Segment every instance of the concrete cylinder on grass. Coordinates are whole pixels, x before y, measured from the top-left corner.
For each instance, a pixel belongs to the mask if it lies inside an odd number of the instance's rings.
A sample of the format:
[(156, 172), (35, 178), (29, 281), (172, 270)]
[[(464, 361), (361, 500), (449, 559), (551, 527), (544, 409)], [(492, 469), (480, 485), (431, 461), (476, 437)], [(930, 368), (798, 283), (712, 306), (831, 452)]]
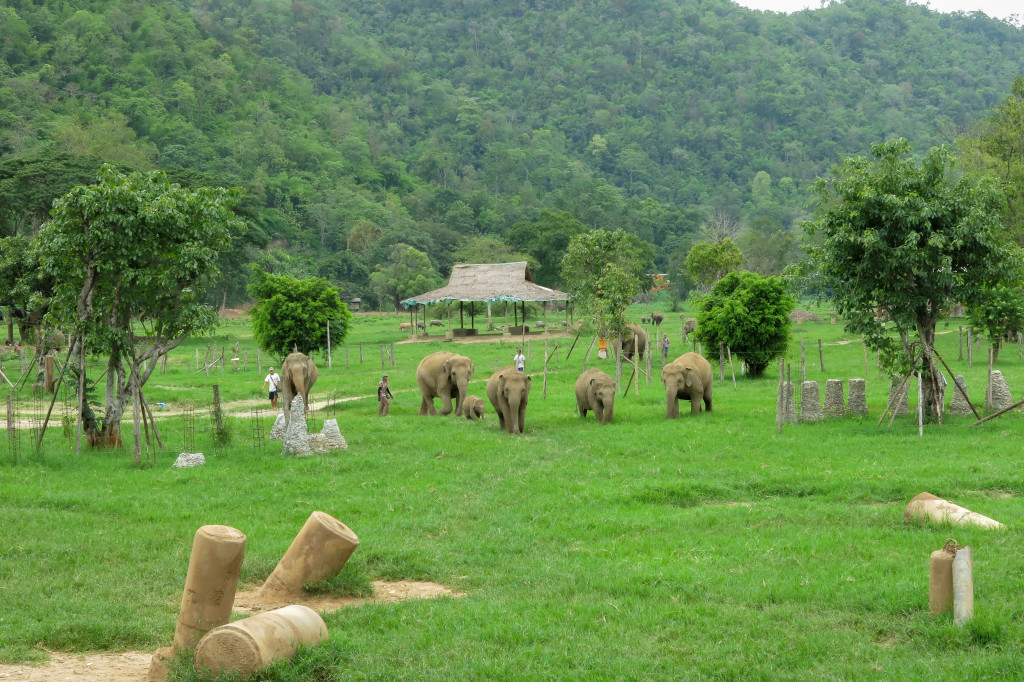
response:
[(199, 528), (195, 535), (180, 611), (174, 638), (174, 648), (180, 650), (192, 649), (205, 633), (211, 629), (229, 622), (245, 550), (246, 536), (236, 528), (220, 525), (207, 525)]
[(277, 661), (291, 659), (301, 646), (317, 645), (328, 638), (327, 628), (320, 616), (310, 608), (300, 605), (290, 605), (213, 629), (205, 635), (196, 648), (194, 666), (197, 672), (207, 669), (217, 674), (237, 672), (243, 675), (248, 675)]
[(975, 525), (983, 528), (994, 529), (1004, 528), (1003, 524), (990, 518), (974, 512), (927, 492), (923, 492), (915, 497), (909, 502), (904, 514), (906, 520), (918, 518), (961, 526), (966, 525)]
[(993, 411), (999, 411), (1009, 406), (1014, 402), (1004, 375), (1000, 370), (993, 370), (991, 374), (991, 401), (985, 404), (985, 409)]
[(358, 537), (343, 523), (322, 511), (314, 511), (307, 520), (274, 570), (260, 589), (260, 597), (265, 600), (282, 600), (302, 593), (303, 583), (312, 582), (334, 576), (342, 569), (359, 544)]
[(958, 549), (952, 564), (952, 578), (954, 622), (957, 626), (961, 626), (973, 617), (974, 611), (973, 578), (973, 558), (970, 546)]
[(805, 422), (820, 422), (823, 418), (819, 395), (818, 381), (809, 380), (802, 382), (801, 388), (800, 421)]
[(941, 549), (931, 553), (929, 565), (929, 611), (934, 614), (940, 614), (951, 608), (953, 601), (953, 591), (952, 568), (955, 552), (954, 546), (948, 543)]
[(866, 399), (866, 380), (859, 378), (849, 379), (849, 393), (847, 409), (849, 414), (860, 416), (868, 416), (868, 409)]

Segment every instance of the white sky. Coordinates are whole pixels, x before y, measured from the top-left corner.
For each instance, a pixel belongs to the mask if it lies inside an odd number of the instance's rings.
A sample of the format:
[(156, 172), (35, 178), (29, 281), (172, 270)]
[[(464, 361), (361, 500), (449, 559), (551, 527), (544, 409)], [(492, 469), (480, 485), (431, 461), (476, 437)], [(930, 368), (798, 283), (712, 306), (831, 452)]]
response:
[[(1020, 25), (1024, 14), (1024, 5), (1018, 0), (915, 0), (913, 4), (927, 5), (931, 10), (947, 13), (961, 11), (969, 13), (980, 10), (990, 17), (1004, 19), (1017, 15), (1016, 25)], [(737, 4), (751, 9), (768, 10), (779, 12), (792, 12), (807, 8), (815, 9), (821, 6), (820, 0), (734, 0)]]

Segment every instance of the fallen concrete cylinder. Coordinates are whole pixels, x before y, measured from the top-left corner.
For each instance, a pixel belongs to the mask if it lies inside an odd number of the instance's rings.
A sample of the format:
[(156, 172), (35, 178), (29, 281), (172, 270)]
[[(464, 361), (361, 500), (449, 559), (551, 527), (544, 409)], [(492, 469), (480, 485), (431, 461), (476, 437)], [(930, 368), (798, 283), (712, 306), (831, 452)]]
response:
[(359, 544), (358, 537), (347, 526), (324, 512), (314, 511), (307, 520), (274, 570), (260, 589), (259, 598), (266, 600), (279, 600), (302, 593), (303, 583), (316, 581), (336, 575), (344, 566)]
[(973, 558), (970, 546), (958, 549), (952, 564), (953, 600), (954, 622), (959, 627), (972, 618), (974, 613), (973, 576)]
[(951, 608), (953, 601), (953, 590), (952, 567), (955, 554), (954, 545), (948, 543), (941, 549), (931, 553), (929, 565), (929, 611), (934, 614), (940, 614)]
[(174, 638), (174, 648), (178, 650), (191, 649), (211, 629), (229, 622), (245, 550), (246, 536), (236, 528), (220, 525), (206, 525), (196, 531), (180, 610)]
[(207, 669), (216, 674), (235, 672), (248, 675), (277, 661), (291, 659), (302, 645), (316, 645), (328, 639), (328, 632), (323, 620), (315, 611), (303, 605), (291, 605), (215, 628), (207, 633), (196, 647), (194, 667), (197, 672)]
[(927, 492), (923, 492), (916, 496), (908, 503), (904, 515), (907, 521), (915, 518), (928, 519), (940, 522), (948, 522), (954, 525), (975, 525), (985, 528), (1004, 528), (1003, 524), (992, 519), (976, 513)]

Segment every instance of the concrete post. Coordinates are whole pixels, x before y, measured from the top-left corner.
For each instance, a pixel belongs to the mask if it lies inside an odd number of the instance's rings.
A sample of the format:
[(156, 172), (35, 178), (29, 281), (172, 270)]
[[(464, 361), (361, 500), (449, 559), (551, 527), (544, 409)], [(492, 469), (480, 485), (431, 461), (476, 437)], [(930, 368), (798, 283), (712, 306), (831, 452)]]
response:
[(235, 672), (243, 676), (248, 675), (277, 661), (291, 659), (300, 647), (319, 644), (328, 638), (327, 628), (320, 616), (310, 608), (302, 605), (291, 605), (218, 627), (210, 631), (199, 643), (196, 649), (194, 665), (197, 672), (207, 669), (216, 674)]
[(277, 599), (286, 600), (292, 596), (301, 594), (303, 583), (316, 581), (336, 575), (343, 567), (360, 543), (356, 534), (341, 522), (324, 512), (314, 511), (307, 520), (276, 567), (260, 590), (260, 597), (268, 602)]
[(174, 638), (174, 647), (179, 650), (192, 649), (205, 633), (215, 627), (229, 622), (239, 575), (244, 556), (246, 537), (243, 533), (231, 527), (220, 525), (206, 525), (199, 528), (195, 535), (180, 611)]

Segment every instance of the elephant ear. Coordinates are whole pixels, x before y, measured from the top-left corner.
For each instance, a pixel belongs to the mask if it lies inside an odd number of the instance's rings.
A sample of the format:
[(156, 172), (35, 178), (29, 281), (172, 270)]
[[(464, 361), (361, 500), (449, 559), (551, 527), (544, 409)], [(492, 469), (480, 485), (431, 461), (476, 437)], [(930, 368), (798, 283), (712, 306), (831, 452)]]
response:
[(445, 378), (449, 379), (451, 375), (451, 361), (447, 359), (442, 365), (440, 369), (440, 375)]
[(690, 387), (693, 383), (693, 370), (690, 368), (686, 368), (685, 372), (685, 386)]
[(591, 385), (592, 387), (596, 380), (596, 379), (597, 378), (591, 378), (589, 382), (590, 387)]
[(469, 372), (468, 379), (472, 379), (473, 377), (475, 372), (475, 368), (471, 360), (470, 359), (469, 366)]
[(530, 376), (526, 376), (526, 381), (527, 387), (530, 387), (532, 384), (532, 380)]

